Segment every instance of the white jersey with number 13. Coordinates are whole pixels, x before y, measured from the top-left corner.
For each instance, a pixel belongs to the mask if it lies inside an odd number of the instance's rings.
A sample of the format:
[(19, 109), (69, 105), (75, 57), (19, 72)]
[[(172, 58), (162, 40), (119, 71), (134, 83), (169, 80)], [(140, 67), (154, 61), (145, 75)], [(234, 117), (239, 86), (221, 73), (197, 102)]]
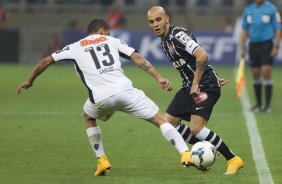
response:
[(124, 74), (124, 72), (121, 67), (120, 57), (120, 53), (129, 56), (136, 50), (128, 46), (120, 40), (109, 36), (100, 35), (94, 34), (96, 35), (90, 35), (79, 41), (69, 45), (51, 55), (56, 62), (63, 60), (72, 61), (75, 63), (76, 70), (81, 79), (84, 83), (88, 89), (89, 93), (89, 97), (92, 102), (98, 102), (124, 90), (133, 88), (132, 83)]

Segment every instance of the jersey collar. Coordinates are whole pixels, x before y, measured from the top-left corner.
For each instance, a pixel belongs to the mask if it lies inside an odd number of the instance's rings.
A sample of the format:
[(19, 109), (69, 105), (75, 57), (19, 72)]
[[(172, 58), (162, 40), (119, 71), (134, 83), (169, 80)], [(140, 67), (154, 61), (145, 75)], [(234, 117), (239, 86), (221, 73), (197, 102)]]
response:
[(165, 38), (162, 40), (163, 42), (167, 40), (171, 41), (173, 37), (172, 33), (172, 29), (176, 26), (170, 25), (169, 28), (169, 30)]

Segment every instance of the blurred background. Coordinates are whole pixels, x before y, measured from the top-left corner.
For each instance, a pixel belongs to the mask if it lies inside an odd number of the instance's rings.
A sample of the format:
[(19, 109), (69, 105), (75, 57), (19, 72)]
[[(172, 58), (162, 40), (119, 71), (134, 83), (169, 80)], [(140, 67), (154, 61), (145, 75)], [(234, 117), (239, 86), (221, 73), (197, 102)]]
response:
[[(254, 1), (250, 0), (0, 0), (0, 62), (27, 63), (35, 63), (41, 58), (85, 36), (85, 28), (90, 21), (95, 18), (102, 18), (108, 21), (111, 29), (112, 36), (118, 37), (137, 49), (142, 54), (151, 61), (158, 64), (166, 63), (166, 58), (159, 47), (160, 39), (154, 37), (148, 28), (146, 17), (146, 13), (149, 8), (154, 5), (160, 5), (166, 8), (167, 12), (170, 16), (171, 24), (184, 27), (195, 33), (200, 43), (209, 53), (211, 62), (215, 64), (231, 65), (235, 62), (236, 48), (236, 40), (238, 40), (238, 35), (233, 34), (237, 19), (242, 13), (245, 6)], [(272, 0), (273, 3), (277, 5), (280, 11), (282, 10), (282, 0)], [(278, 65), (282, 59), (281, 50), (276, 62)]]

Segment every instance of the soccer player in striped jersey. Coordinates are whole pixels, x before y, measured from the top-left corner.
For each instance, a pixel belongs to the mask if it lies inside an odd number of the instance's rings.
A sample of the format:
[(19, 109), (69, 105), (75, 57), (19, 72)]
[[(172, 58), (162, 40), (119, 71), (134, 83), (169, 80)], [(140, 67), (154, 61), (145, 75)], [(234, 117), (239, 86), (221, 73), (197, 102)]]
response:
[[(206, 127), (213, 108), (220, 96), (221, 86), (227, 83), (229, 81), (223, 79), (219, 79), (211, 65), (208, 62), (208, 56), (204, 49), (199, 45), (194, 35), (185, 28), (170, 25), (168, 16), (163, 8), (159, 6), (154, 6), (148, 10), (147, 15), (148, 24), (155, 35), (161, 38), (161, 47), (171, 63), (179, 73), (183, 82), (182, 88), (178, 91), (168, 107), (165, 115), (167, 120), (172, 123), (188, 143), (193, 144), (200, 140), (206, 140), (213, 144), (222, 155), (226, 158), (228, 165), (227, 170), (225, 174), (229, 175), (234, 174), (244, 166), (242, 159), (234, 154), (220, 137), (220, 136)], [(180, 123), (183, 120), (190, 121), (190, 127)]]
[(139, 118), (144, 119), (159, 127), (163, 135), (177, 150), (181, 155), (181, 162), (184, 166), (192, 164), (187, 145), (181, 136), (171, 124), (165, 120), (164, 114), (160, 112), (158, 106), (140, 90), (133, 87), (131, 82), (124, 74), (122, 69), (119, 55), (121, 54), (130, 58), (136, 64), (151, 75), (162, 88), (168, 91), (172, 89), (169, 81), (161, 76), (149, 62), (132, 48), (120, 40), (109, 36), (109, 28), (106, 22), (100, 19), (96, 19), (91, 21), (87, 28), (88, 36), (74, 43), (67, 46), (51, 55), (44, 58), (37, 64), (27, 80), (18, 86), (17, 95), (24, 89), (31, 87), (35, 79), (46, 69), (51, 65), (57, 62), (65, 60), (74, 62), (76, 70), (82, 81), (85, 85), (89, 93), (89, 97), (86, 101), (83, 108), (84, 112), (84, 117), (86, 124), (86, 131), (92, 148), (98, 159), (98, 167), (95, 176), (103, 175), (112, 167), (105, 154), (102, 141), (101, 131), (96, 121), (98, 119), (106, 121), (117, 111), (125, 112)]

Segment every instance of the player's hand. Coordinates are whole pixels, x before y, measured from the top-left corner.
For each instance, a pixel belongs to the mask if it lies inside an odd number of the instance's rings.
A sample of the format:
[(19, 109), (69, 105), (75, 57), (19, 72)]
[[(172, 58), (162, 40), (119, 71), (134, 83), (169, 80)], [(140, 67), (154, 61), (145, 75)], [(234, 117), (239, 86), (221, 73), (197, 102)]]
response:
[(26, 81), (24, 82), (18, 87), (17, 92), (17, 94), (18, 96), (23, 89), (27, 89), (32, 86), (32, 83), (30, 81)]
[(223, 78), (218, 78), (220, 85), (221, 86), (223, 86), (230, 82), (230, 80), (227, 80)]
[(200, 94), (199, 84), (195, 83), (193, 83), (191, 87), (190, 94), (193, 98), (198, 97)]
[(244, 58), (245, 56), (245, 48), (240, 48), (240, 54), (241, 58)]
[(277, 56), (279, 50), (278, 49), (274, 47), (271, 52), (271, 57), (273, 58)]
[(171, 91), (172, 90), (172, 86), (171, 82), (164, 78), (160, 78), (159, 80), (158, 78), (158, 82), (162, 89), (166, 90), (167, 91)]

